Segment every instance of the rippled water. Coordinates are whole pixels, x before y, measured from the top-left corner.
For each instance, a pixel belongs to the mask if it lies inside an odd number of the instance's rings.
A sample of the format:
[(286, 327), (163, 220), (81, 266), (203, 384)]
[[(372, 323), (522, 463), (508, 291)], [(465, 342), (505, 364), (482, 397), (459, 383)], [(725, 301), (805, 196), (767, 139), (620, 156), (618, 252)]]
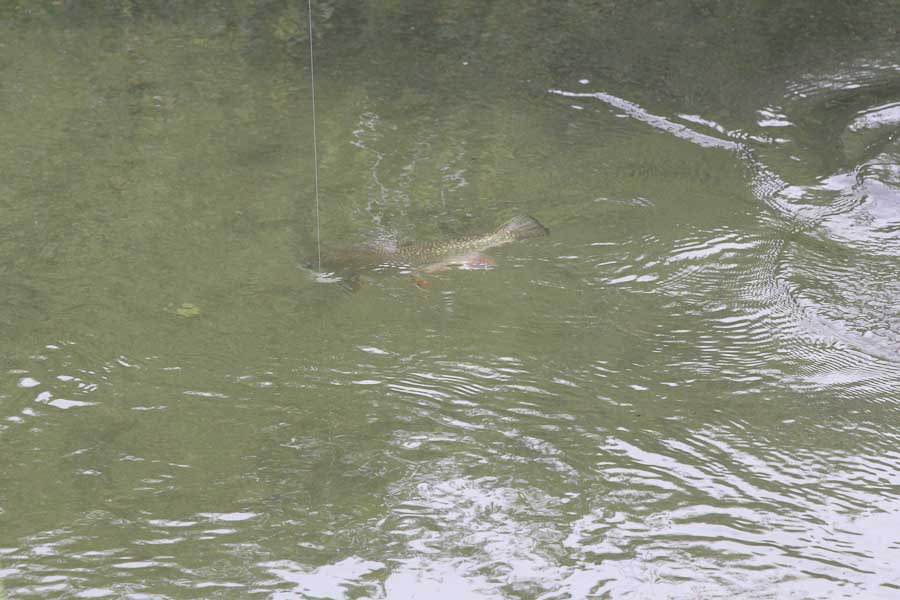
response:
[(425, 290), (397, 270), (369, 273), (361, 290), (316, 281), (304, 267), (315, 255), (311, 133), (304, 11), (280, 2), (244, 7), (111, 4), (100, 10), (60, 3), (0, 8), (0, 167), (0, 597), (543, 598), (892, 598), (900, 596), (900, 62), (893, 3), (874, 3), (864, 12), (842, 2), (726, 5), (693, 1), (662, 5), (410, 2), (381, 5), (316, 2), (323, 251), (381, 239), (433, 240), (490, 230), (517, 213), (533, 214), (551, 229), (551, 236), (491, 250), (496, 269), (431, 274)]

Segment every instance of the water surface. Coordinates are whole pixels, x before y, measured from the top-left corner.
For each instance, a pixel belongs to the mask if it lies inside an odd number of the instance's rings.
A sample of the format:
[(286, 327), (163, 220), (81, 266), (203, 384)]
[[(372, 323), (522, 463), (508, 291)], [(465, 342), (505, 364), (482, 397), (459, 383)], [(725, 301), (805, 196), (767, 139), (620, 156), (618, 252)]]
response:
[(495, 270), (439, 272), (422, 291), (400, 272), (380, 272), (359, 292), (315, 281), (303, 267), (316, 255), (306, 11), (286, 3), (107, 4), (101, 9), (55, 3), (0, 7), (0, 390), (0, 580), (8, 597), (511, 598), (892, 598), (900, 594), (900, 268), (900, 64), (894, 3), (671, 3), (409, 2), (381, 4), (316, 2), (317, 94), (323, 252), (380, 239), (433, 240), (489, 230), (519, 213), (533, 214), (552, 230), (550, 237), (492, 250)]

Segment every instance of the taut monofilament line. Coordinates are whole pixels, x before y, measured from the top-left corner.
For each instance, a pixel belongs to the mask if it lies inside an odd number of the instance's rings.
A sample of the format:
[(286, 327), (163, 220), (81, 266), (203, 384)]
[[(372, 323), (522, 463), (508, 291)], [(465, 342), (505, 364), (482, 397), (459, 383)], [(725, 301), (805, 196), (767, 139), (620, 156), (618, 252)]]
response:
[(315, 201), (316, 240), (317, 244), (317, 259), (318, 271), (321, 271), (321, 256), (319, 202), (319, 178), (318, 169), (317, 146), (316, 112), (315, 97), (315, 82), (313, 48), (313, 22), (312, 15), (311, 0), (308, 0), (308, 22), (309, 32), (311, 89), (312, 113), (312, 123), (314, 162)]

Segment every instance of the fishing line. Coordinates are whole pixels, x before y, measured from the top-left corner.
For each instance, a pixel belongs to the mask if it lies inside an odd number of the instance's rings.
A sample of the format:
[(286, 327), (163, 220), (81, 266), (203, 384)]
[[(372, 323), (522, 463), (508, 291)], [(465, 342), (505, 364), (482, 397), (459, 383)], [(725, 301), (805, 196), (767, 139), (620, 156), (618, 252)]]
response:
[(315, 83), (313, 49), (313, 26), (311, 2), (313, 0), (308, 0), (308, 15), (310, 58), (311, 88), (312, 110), (312, 127), (314, 159), (315, 191), (315, 210), (316, 232), (318, 271), (321, 272), (321, 259), (319, 193), (319, 180), (317, 150), (316, 109), (315, 100)]

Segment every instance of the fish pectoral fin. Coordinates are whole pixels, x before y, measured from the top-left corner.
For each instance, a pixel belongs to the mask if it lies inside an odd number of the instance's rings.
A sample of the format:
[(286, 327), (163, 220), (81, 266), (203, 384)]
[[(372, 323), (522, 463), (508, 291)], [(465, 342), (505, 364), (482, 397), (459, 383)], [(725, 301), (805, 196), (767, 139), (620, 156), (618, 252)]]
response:
[(416, 274), (412, 274), (412, 278), (414, 283), (416, 287), (422, 290), (427, 290), (431, 288), (431, 282), (421, 277)]
[(421, 267), (418, 271), (422, 273), (434, 273), (446, 271), (453, 267), (469, 270), (489, 269), (496, 266), (496, 262), (488, 256), (478, 252), (474, 252)]
[(460, 264), (460, 268), (470, 270), (490, 269), (496, 267), (496, 262), (488, 256), (480, 253), (473, 253), (465, 257)]

